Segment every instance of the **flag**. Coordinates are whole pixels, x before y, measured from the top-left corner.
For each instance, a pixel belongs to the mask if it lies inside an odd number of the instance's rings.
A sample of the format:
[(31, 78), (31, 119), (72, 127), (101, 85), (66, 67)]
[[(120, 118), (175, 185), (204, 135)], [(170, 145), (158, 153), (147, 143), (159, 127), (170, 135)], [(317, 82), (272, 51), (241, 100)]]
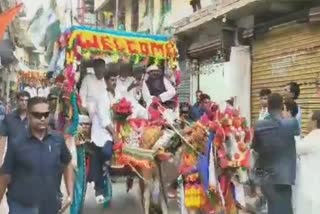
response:
[(0, 15), (0, 24), (1, 22), (0, 29), (0, 40), (2, 40), (5, 32), (9, 24), (13, 21), (16, 16), (20, 11), (23, 5), (21, 2), (20, 4), (16, 5), (16, 6), (5, 11), (1, 14)]

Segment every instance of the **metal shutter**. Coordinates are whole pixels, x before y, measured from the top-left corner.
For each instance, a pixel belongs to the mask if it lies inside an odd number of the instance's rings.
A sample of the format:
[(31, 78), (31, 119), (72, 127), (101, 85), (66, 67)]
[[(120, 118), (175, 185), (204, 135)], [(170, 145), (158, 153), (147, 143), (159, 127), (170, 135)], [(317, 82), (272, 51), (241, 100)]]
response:
[(308, 116), (313, 110), (320, 109), (320, 99), (317, 95), (317, 85), (318, 75), (320, 71), (320, 27), (309, 24), (297, 24), (274, 29), (266, 34), (254, 41), (252, 53), (253, 57), (251, 88), (251, 105), (253, 122), (258, 118), (260, 106), (259, 103), (259, 90), (265, 87), (269, 88), (274, 92), (281, 92), (284, 85), (292, 81), (295, 81), (300, 84), (301, 93), (298, 102), (302, 110), (302, 126), (304, 134), (306, 130), (306, 123)]
[(178, 88), (177, 91), (177, 92), (179, 96), (179, 102), (190, 102), (190, 96), (191, 86), (190, 88), (191, 80), (191, 75), (190, 71), (187, 67), (187, 63), (186, 60), (181, 60), (179, 63), (180, 68), (182, 72), (182, 76), (181, 83)]

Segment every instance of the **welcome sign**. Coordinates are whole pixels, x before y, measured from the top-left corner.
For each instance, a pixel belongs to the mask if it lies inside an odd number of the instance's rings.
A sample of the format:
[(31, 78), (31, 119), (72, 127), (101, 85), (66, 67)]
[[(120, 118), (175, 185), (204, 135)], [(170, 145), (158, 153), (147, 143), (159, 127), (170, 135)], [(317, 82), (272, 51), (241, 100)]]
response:
[(96, 55), (105, 53), (110, 54), (119, 54), (133, 56), (149, 57), (153, 57), (157, 59), (164, 59), (173, 60), (178, 57), (178, 53), (175, 42), (168, 36), (162, 35), (153, 35), (129, 32), (109, 30), (110, 29), (97, 29), (89, 27), (78, 26), (71, 29), (68, 41), (67, 47), (70, 51), (76, 47), (80, 47), (82, 55), (89, 52)]

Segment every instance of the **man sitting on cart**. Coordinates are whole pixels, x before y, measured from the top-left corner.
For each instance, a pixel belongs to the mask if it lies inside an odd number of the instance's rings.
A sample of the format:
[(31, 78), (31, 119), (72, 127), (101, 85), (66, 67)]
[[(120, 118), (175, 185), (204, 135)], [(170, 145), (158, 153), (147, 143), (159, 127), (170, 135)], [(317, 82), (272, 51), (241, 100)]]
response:
[(132, 67), (131, 63), (127, 63), (121, 62), (119, 68), (119, 76), (118, 76), (116, 88), (117, 96), (119, 99), (124, 98), (131, 102), (131, 103), (134, 108), (133, 115), (132, 113), (131, 118), (139, 118), (148, 119), (148, 113), (145, 107), (141, 104), (140, 100), (141, 100), (140, 90), (139, 89), (142, 84), (143, 72), (135, 69), (134, 73)]
[(164, 107), (172, 110), (176, 109), (177, 105), (176, 100), (174, 100), (175, 94), (176, 96), (176, 91), (172, 84), (165, 76), (163, 71), (156, 65), (152, 65), (148, 67), (146, 71), (148, 76), (144, 82), (143, 84), (142, 93), (148, 109), (152, 104), (159, 103)]

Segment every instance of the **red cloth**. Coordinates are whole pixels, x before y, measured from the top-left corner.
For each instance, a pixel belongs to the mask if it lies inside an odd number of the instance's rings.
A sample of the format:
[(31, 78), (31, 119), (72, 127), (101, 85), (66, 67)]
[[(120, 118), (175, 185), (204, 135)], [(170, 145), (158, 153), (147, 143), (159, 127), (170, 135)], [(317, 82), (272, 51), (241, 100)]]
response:
[(5, 32), (8, 26), (14, 19), (19, 12), (23, 5), (21, 2), (20, 4), (16, 5), (16, 6), (5, 11), (1, 14), (0, 15), (0, 40), (2, 40)]

